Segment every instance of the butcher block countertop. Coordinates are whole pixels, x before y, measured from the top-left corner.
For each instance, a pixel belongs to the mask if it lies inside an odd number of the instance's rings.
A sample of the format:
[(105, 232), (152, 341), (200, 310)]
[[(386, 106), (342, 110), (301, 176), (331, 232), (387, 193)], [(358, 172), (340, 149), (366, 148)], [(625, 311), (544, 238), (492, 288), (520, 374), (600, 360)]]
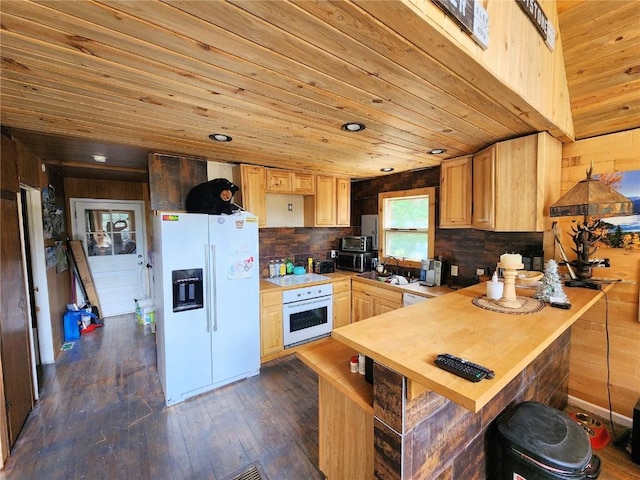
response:
[[(409, 395), (431, 390), (474, 412), (478, 412), (529, 364), (564, 332), (613, 285), (603, 285), (603, 291), (580, 288), (564, 288), (572, 306), (569, 310), (553, 308), (548, 305), (536, 313), (524, 314), (499, 313), (475, 306), (472, 299), (486, 294), (486, 284), (482, 283), (413, 305), (332, 330), (332, 337), (359, 352), (365, 354), (409, 379)], [(495, 370), (495, 378), (473, 383), (434, 366), (434, 360), (439, 353), (450, 353)], [(517, 296), (532, 296), (535, 290), (516, 287)]]

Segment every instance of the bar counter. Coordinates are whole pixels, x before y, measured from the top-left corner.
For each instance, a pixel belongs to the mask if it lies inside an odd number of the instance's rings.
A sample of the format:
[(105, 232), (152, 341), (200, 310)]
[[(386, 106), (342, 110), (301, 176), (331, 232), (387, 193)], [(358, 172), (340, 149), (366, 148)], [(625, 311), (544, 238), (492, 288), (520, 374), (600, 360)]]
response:
[[(349, 478), (422, 479), (451, 478), (491, 478), (497, 474), (499, 451), (493, 426), (497, 417), (509, 406), (527, 400), (535, 400), (562, 409), (566, 406), (568, 389), (570, 326), (613, 286), (604, 284), (602, 291), (582, 288), (564, 288), (573, 307), (568, 310), (553, 308), (547, 304), (539, 312), (526, 314), (500, 313), (475, 306), (472, 300), (487, 293), (484, 283), (333, 330), (331, 339), (298, 352), (305, 362), (320, 375), (320, 468), (329, 479)], [(433, 362), (439, 353), (451, 353), (495, 370), (495, 378), (474, 383), (458, 377), (435, 366)], [(358, 351), (374, 359), (374, 381), (370, 391), (363, 387), (361, 375), (348, 374), (348, 357)], [(368, 448), (357, 456), (351, 454), (360, 446), (346, 430), (357, 430), (360, 442), (365, 441)], [(517, 288), (517, 296), (533, 296), (534, 290)], [(353, 419), (353, 424), (345, 425), (344, 418)]]
[[(601, 291), (579, 288), (564, 288), (573, 306), (568, 311), (546, 305), (539, 312), (527, 314), (499, 313), (478, 307), (472, 303), (473, 298), (486, 294), (486, 282), (363, 321), (333, 330), (332, 337), (404, 376), (412, 382), (410, 395), (418, 394), (425, 390), (431, 390), (474, 412), (478, 412), (565, 331), (602, 296)], [(495, 370), (495, 379), (473, 383), (453, 375), (435, 366), (433, 362), (439, 353), (450, 353)], [(532, 296), (535, 290), (517, 287), (517, 296)], [(612, 287), (606, 284), (604, 291)]]

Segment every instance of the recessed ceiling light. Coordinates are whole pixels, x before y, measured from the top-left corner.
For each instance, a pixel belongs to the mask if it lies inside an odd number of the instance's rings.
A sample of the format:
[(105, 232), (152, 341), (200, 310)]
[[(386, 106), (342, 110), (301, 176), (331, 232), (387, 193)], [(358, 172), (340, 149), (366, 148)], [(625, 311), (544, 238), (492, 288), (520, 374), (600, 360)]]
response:
[(448, 150), (444, 149), (438, 148), (437, 149), (433, 149), (427, 152), (430, 154), (432, 154), (436, 155), (445, 153)]
[(93, 154), (95, 155), (92, 155), (93, 160), (97, 162), (104, 163), (106, 162), (107, 158), (106, 156), (97, 154)]
[(381, 172), (385, 172), (386, 173), (394, 171), (394, 168), (392, 167), (384, 167), (380, 169)]
[(364, 130), (366, 128), (364, 124), (355, 122), (350, 122), (343, 124), (341, 128), (346, 131), (351, 132), (356, 132)]
[(212, 140), (220, 142), (228, 142), (232, 141), (232, 137), (229, 136), (224, 134), (212, 134), (208, 137)]

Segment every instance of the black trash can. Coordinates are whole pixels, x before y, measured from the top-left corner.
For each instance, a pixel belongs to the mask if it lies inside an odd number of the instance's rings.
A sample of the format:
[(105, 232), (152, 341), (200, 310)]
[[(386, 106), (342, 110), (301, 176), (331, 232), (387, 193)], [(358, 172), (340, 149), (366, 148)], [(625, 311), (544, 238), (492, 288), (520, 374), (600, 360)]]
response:
[(589, 439), (584, 429), (563, 412), (538, 402), (523, 402), (504, 412), (498, 421), (497, 427), (502, 457), (502, 480), (597, 479), (600, 473), (600, 458), (593, 453)]

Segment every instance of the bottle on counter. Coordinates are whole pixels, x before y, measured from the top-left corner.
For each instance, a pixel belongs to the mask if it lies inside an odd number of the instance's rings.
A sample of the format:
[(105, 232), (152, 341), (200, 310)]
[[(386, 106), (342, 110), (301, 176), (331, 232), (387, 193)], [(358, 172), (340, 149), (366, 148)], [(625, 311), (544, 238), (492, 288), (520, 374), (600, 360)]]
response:
[(279, 266), (279, 275), (281, 276), (285, 276), (287, 272), (286, 271), (286, 262), (284, 258), (282, 259), (281, 260)]
[(294, 266), (293, 261), (289, 258), (287, 258), (286, 263), (286, 273), (289, 274), (293, 274), (293, 270)]
[(497, 271), (494, 271), (491, 281), (487, 282), (487, 298), (497, 300), (502, 297), (503, 293), (504, 284), (498, 280)]
[(280, 263), (278, 259), (275, 259), (274, 262), (275, 277), (279, 277), (280, 275)]
[(273, 259), (271, 259), (269, 265), (269, 278), (275, 278), (276, 276), (276, 266)]
[(314, 264), (312, 256), (307, 259), (307, 272), (309, 273), (313, 273), (313, 264)]

